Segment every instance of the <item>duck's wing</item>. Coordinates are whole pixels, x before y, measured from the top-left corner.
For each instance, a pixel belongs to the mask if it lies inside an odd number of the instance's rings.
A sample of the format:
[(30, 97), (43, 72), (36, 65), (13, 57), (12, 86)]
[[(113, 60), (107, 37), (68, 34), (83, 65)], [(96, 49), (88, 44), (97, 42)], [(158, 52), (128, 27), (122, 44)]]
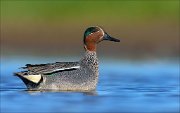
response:
[(26, 64), (26, 67), (21, 67), (26, 70), (25, 71), (21, 71), (21, 72), (14, 73), (15, 76), (17, 76), (22, 79), (24, 83), (28, 86), (33, 86), (39, 84), (42, 80), (42, 75), (49, 75), (60, 72), (66, 71), (70, 71), (75, 70), (80, 68), (80, 66), (79, 62), (56, 62), (56, 63), (40, 64)]
[(30, 74), (34, 74), (32, 75), (37, 74), (48, 74), (55, 73), (61, 71), (65, 71), (72, 70), (80, 68), (80, 66), (79, 62), (56, 62), (56, 63), (40, 64), (26, 64), (26, 67), (22, 67), (22, 68), (27, 70), (28, 74), (28, 75)]

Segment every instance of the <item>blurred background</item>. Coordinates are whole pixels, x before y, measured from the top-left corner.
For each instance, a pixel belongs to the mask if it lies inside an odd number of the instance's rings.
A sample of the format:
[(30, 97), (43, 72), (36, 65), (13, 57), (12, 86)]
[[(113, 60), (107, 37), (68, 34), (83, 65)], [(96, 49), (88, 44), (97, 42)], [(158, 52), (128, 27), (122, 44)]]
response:
[(116, 57), (117, 59), (124, 58), (135, 59), (133, 58), (142, 59), (155, 59), (174, 58), (178, 57), (179, 53), (179, 7), (178, 0), (172, 1), (165, 0), (151, 1), (106, 1), (102, 0), (96, 1), (68, 1), (64, 0), (60, 1), (19, 1), (3, 0), (1, 3), (1, 57), (16, 56), (32, 56), (49, 57), (58, 56), (60, 57), (68, 55), (81, 57), (82, 53), (84, 52), (82, 42), (84, 32), (87, 27), (99, 25), (111, 35), (120, 39), (121, 39), (121, 43), (103, 42), (98, 45), (98, 54), (103, 57)]
[[(0, 49), (1, 53), (0, 72), (0, 112), (51, 112), (126, 112), (128, 113), (133, 112), (142, 113), (146, 112), (171, 113), (179, 113), (180, 88), (179, 75), (179, 50), (180, 12), (179, 0), (113, 0), (109, 1), (105, 0), (78, 0), (76, 1), (70, 0), (1, 0), (1, 32)], [(84, 55), (83, 40), (83, 36), (85, 29), (90, 26), (100, 26), (113, 37), (119, 38), (122, 42), (118, 43), (105, 41), (98, 44), (98, 48), (97, 52), (100, 63), (99, 70), (100, 74), (97, 88), (95, 94), (86, 94), (79, 92), (49, 92), (31, 93), (27, 91), (25, 86), (21, 80), (13, 76), (13, 73), (21, 70), (18, 68), (30, 63), (34, 64), (67, 61), (77, 61)]]

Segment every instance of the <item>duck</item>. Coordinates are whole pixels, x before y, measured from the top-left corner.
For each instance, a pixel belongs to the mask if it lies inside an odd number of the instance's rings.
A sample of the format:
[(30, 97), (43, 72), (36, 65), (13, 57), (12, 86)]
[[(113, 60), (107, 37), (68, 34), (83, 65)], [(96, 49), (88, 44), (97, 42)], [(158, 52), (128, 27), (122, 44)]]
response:
[(17, 72), (14, 73), (14, 75), (20, 78), (26, 86), (28, 90), (50, 90), (71, 91), (91, 91), (96, 90), (97, 85), (99, 76), (99, 65), (96, 51), (98, 43), (99, 43), (105, 40), (117, 42), (120, 42), (120, 40), (112, 37), (104, 31), (101, 27), (97, 26), (91, 26), (86, 29), (84, 33), (83, 41), (85, 52), (83, 56), (79, 61), (73, 62), (60, 62), (41, 64), (26, 64), (25, 67), (22, 67), (23, 71)]

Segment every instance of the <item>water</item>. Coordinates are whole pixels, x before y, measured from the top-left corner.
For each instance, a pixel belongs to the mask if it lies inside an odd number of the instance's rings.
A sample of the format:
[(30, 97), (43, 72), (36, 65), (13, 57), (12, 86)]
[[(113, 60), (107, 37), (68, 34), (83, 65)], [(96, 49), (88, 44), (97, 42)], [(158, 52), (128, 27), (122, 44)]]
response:
[(28, 60), (17, 60), (3, 59), (1, 67), (1, 107), (0, 109), (2, 113), (9, 112), (61, 112), (129, 112), (138, 112), (136, 113), (147, 112), (151, 113), (154, 112), (168, 112), (170, 113), (179, 112), (179, 101), (180, 97), (179, 90), (179, 64), (175, 62), (137, 62), (132, 63), (124, 61), (115, 62), (107, 61), (100, 61), (100, 76), (98, 86), (96, 91), (92, 92), (40, 92), (33, 92), (27, 91), (25, 86), (20, 79), (13, 76), (12, 77), (12, 73), (18, 71), (18, 68), (22, 66), (27, 63), (42, 63), (47, 61), (34, 59)]

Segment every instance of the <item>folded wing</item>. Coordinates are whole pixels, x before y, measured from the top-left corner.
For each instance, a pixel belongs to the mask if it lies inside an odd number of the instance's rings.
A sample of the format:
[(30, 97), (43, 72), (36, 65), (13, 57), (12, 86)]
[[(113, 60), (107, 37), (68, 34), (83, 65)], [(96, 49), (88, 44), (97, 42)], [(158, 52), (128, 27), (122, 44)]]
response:
[(31, 84), (29, 83), (33, 84), (35, 83), (36, 84), (40, 83), (40, 82), (42, 78), (42, 75), (53, 75), (55, 73), (66, 71), (70, 71), (75, 70), (80, 68), (79, 62), (56, 62), (56, 63), (40, 64), (26, 64), (26, 67), (21, 67), (26, 70), (24, 71), (18, 72), (13, 75), (15, 75), (19, 77), (23, 80), (25, 84)]
[(53, 73), (59, 71), (65, 71), (73, 69), (77, 69), (81, 67), (80, 66), (78, 62), (56, 62), (56, 63), (40, 64), (36, 64), (34, 65), (30, 64), (26, 64), (26, 67), (23, 67), (23, 69), (28, 69), (26, 70), (30, 73), (28, 74), (46, 74)]

